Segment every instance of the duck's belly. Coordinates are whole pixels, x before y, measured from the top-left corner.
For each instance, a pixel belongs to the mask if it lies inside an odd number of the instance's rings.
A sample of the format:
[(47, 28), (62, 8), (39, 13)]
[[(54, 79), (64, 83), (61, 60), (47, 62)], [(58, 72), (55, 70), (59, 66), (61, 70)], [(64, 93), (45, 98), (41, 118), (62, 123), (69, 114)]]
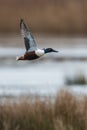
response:
[(24, 56), (24, 59), (27, 60), (33, 60), (38, 58), (40, 57), (36, 55), (35, 52), (26, 52)]

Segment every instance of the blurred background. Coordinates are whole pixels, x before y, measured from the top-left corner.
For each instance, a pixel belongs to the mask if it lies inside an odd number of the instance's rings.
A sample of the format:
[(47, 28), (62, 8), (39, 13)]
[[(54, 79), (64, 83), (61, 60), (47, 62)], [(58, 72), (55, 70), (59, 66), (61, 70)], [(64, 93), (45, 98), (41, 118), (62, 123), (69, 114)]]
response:
[(87, 33), (87, 1), (85, 0), (43, 0), (36, 0), (38, 1), (32, 0), (0, 0), (0, 17), (1, 15), (0, 24), (0, 32), (3, 33), (19, 33), (19, 24), (20, 18), (21, 18), (25, 19), (30, 26), (30, 27), (33, 32), (44, 33), (57, 34), (55, 35), (62, 34), (69, 34), (67, 35), (74, 34), (74, 35), (77, 34), (86, 35)]
[[(30, 0), (0, 0), (0, 96), (7, 96), (5, 97), (13, 96), (17, 96), (33, 94), (46, 95), (54, 95), (60, 89), (67, 89), (76, 93), (81, 94), (87, 94), (87, 0)], [(20, 30), (19, 25), (21, 17), (23, 19), (33, 34), (35, 39), (37, 43), (40, 48), (52, 47), (57, 50), (59, 50), (59, 54), (53, 54), (55, 53), (48, 54), (41, 58), (37, 60), (33, 61), (16, 61), (16, 56), (20, 55), (25, 52), (24, 43), (23, 39), (20, 34)]]

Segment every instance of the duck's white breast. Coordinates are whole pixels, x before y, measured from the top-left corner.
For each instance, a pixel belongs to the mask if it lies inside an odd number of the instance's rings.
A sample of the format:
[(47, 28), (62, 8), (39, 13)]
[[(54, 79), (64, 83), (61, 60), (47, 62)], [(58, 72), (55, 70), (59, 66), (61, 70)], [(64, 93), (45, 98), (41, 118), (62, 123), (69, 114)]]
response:
[(40, 57), (41, 56), (45, 54), (44, 50), (39, 49), (38, 48), (35, 52), (36, 55)]

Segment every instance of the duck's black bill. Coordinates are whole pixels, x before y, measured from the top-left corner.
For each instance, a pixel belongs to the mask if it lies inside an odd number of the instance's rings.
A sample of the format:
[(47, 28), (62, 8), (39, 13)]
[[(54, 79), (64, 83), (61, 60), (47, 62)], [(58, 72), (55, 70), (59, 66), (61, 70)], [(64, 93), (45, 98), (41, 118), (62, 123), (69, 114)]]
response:
[(58, 53), (60, 51), (52, 50), (54, 52)]

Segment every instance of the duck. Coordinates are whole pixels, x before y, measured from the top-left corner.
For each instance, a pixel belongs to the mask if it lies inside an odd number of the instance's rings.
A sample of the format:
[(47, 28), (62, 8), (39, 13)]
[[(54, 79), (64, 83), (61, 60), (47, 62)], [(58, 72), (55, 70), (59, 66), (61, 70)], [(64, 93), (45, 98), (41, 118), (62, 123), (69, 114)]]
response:
[(26, 50), (24, 54), (20, 56), (18, 56), (17, 55), (16, 60), (34, 60), (39, 58), (48, 53), (54, 52), (57, 53), (58, 51), (51, 48), (47, 48), (41, 49), (38, 48), (34, 38), (30, 31), (29, 30), (23, 19), (21, 19), (20, 22), (20, 27), (21, 33), (24, 39), (25, 47)]

